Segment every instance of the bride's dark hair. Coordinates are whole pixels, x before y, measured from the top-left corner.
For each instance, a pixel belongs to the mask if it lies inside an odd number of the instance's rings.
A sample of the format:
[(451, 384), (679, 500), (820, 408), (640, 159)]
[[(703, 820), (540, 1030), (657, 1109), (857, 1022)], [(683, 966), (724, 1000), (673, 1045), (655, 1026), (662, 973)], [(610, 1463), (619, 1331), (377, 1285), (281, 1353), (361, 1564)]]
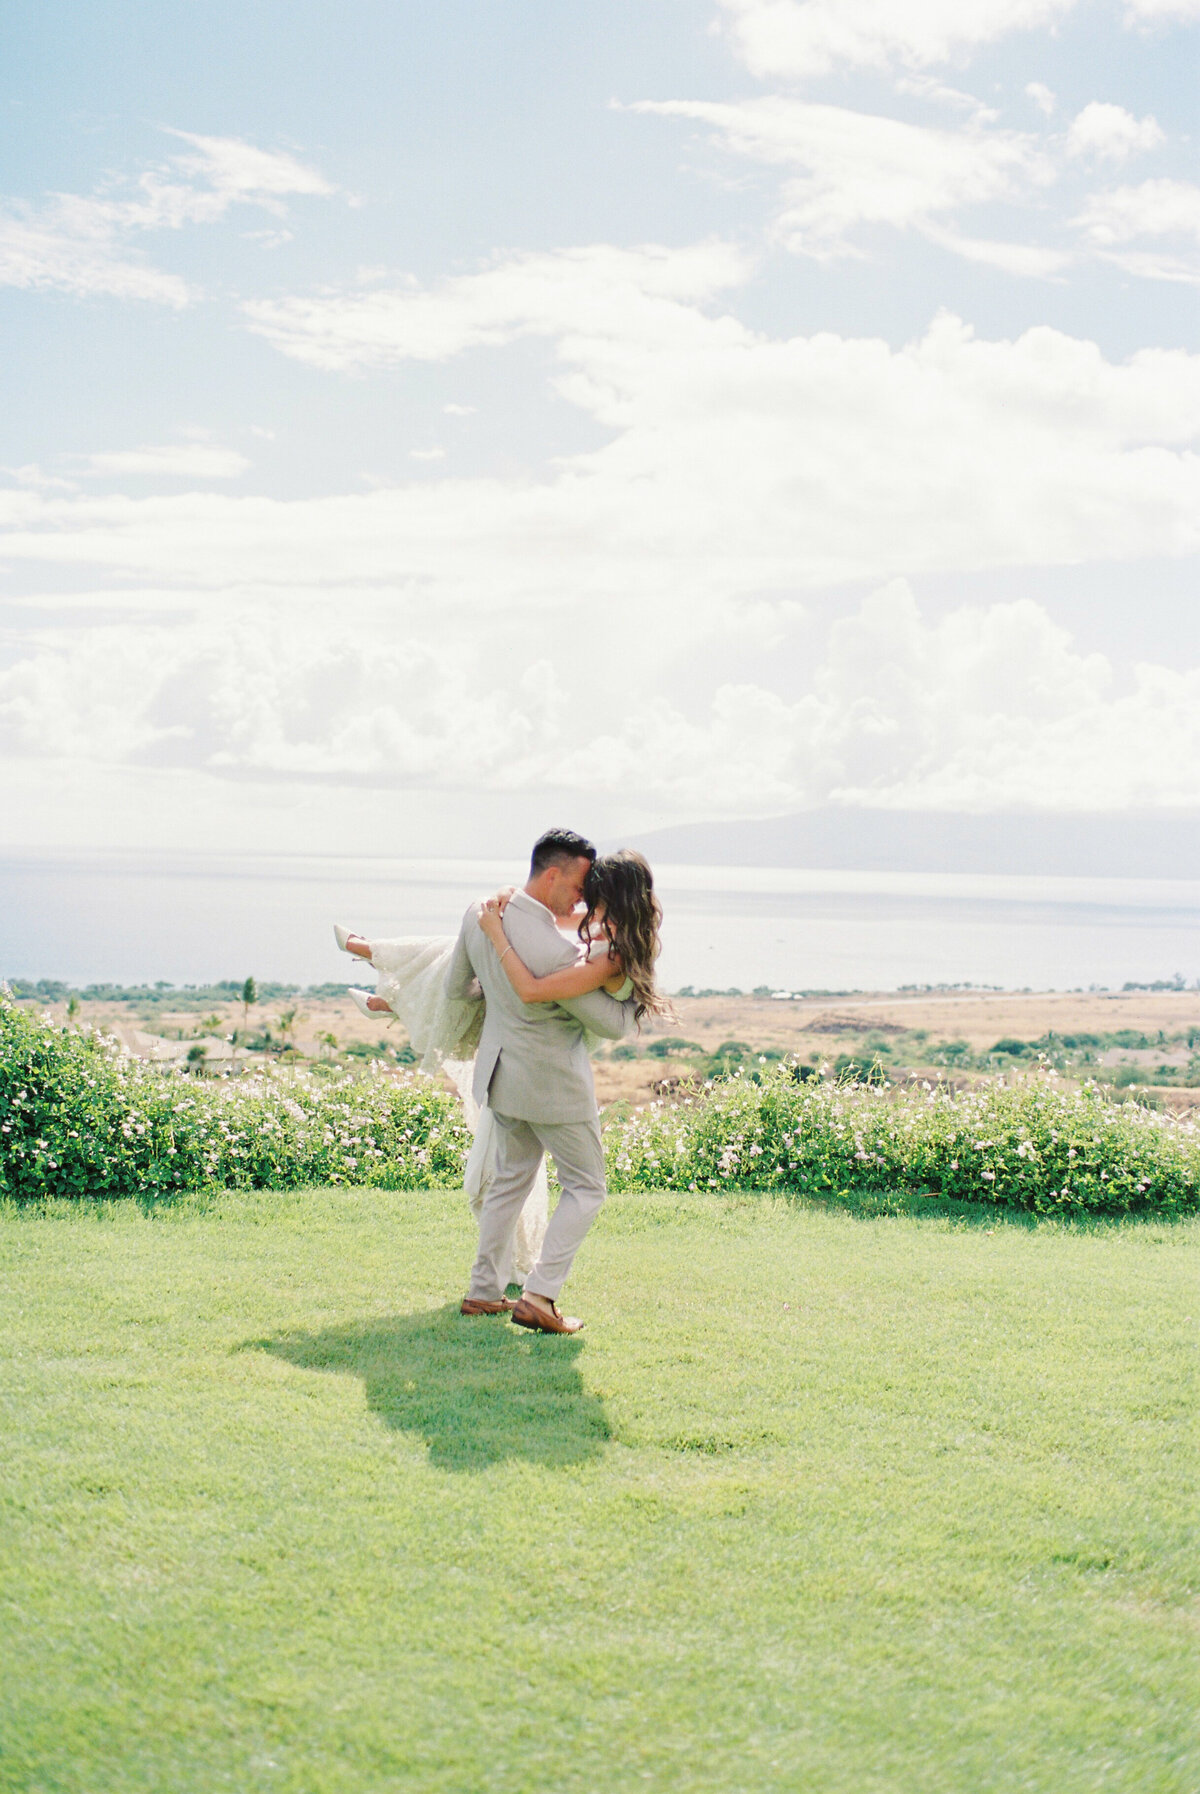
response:
[(654, 892), (651, 869), (642, 855), (631, 848), (597, 858), (587, 873), (584, 885), (585, 915), (579, 927), (580, 939), (587, 938), (598, 915), (599, 928), (633, 984), (636, 1020), (647, 1013), (670, 1016), (674, 1013), (667, 998), (657, 989), (653, 968), (660, 951), (661, 906)]

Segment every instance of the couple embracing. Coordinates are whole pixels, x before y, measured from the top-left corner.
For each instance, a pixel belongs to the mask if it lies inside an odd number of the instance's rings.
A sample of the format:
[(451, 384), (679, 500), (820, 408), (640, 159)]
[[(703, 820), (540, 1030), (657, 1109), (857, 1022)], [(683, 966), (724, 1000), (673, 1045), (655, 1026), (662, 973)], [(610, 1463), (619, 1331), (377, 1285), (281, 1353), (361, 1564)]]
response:
[[(381, 975), (377, 994), (353, 993), (364, 1012), (390, 1009), (403, 1019), (427, 1070), (443, 1064), (467, 1097), (467, 1076), (480, 1119), (466, 1182), (479, 1222), (478, 1249), (461, 1311), (466, 1317), (510, 1313), (513, 1323), (548, 1334), (577, 1332), (583, 1322), (559, 1312), (557, 1301), (580, 1245), (606, 1196), (605, 1169), (588, 1040), (622, 1038), (647, 1013), (670, 1013), (654, 979), (661, 914), (646, 860), (631, 849), (600, 857), (590, 842), (569, 830), (553, 829), (536, 841), (526, 885), (469, 908), (456, 940), (369, 941), (338, 928), (339, 945), (372, 963)], [(545, 1200), (545, 1154), (554, 1159), (562, 1195), (547, 1225), (525, 1216), (527, 1204)], [(507, 1292), (514, 1265), (526, 1271), (522, 1293), (514, 1301)]]

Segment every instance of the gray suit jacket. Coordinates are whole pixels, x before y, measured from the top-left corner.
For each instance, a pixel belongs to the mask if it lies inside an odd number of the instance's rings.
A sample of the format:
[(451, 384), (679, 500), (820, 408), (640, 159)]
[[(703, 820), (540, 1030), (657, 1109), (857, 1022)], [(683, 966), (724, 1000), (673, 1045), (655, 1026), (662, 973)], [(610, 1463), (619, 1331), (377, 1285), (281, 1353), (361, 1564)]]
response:
[[(477, 1102), (505, 1115), (534, 1122), (552, 1123), (591, 1120), (597, 1115), (591, 1065), (584, 1039), (584, 1028), (614, 1040), (624, 1035), (633, 1024), (633, 1001), (618, 1002), (600, 989), (562, 1003), (525, 1004), (520, 1001), (500, 963), (500, 956), (480, 928), (472, 905), (464, 918), (446, 978), (446, 995), (457, 1001), (467, 996), (476, 978), (486, 998), (486, 1016), (475, 1063), (473, 1092)], [(505, 910), (504, 929), (515, 950), (537, 977), (574, 964), (576, 955), (545, 907), (519, 889)]]

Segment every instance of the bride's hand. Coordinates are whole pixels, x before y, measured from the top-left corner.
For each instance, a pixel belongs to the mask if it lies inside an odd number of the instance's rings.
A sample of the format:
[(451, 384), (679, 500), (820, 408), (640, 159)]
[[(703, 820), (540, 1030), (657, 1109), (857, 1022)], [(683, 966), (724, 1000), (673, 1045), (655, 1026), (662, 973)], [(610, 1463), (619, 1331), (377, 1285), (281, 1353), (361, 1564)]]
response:
[(493, 942), (497, 942), (503, 936), (502, 913), (499, 897), (494, 897), (481, 902), (477, 908), (477, 916), (481, 929)]

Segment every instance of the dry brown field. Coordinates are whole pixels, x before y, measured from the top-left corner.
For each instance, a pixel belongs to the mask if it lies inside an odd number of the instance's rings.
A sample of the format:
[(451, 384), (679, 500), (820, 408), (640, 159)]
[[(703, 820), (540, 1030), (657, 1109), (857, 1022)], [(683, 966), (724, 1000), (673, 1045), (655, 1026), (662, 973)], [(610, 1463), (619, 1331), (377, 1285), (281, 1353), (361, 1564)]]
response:
[[(650, 1020), (633, 1040), (644, 1056), (615, 1059), (604, 1048), (596, 1061), (596, 1085), (601, 1103), (649, 1100), (655, 1084), (673, 1069), (670, 1062), (643, 1054), (656, 1037), (676, 1036), (711, 1052), (725, 1041), (740, 1041), (757, 1052), (771, 1049), (818, 1061), (858, 1050), (868, 1035), (903, 1038), (902, 1064), (918, 1072), (939, 1042), (965, 1040), (976, 1053), (1006, 1036), (1032, 1041), (1047, 1034), (1110, 1034), (1123, 1028), (1170, 1037), (1200, 1026), (1200, 992), (1009, 993), (936, 991), (779, 1000), (755, 997), (689, 997), (676, 999), (675, 1021)], [(342, 1052), (354, 1042), (402, 1045), (407, 1039), (400, 1024), (364, 1019), (347, 998), (262, 1001), (251, 1010), (250, 1030), (278, 1030), (280, 1015), (291, 1007), (299, 1011), (294, 1031), (296, 1046), (308, 1058)], [(140, 1011), (131, 1003), (83, 1002), (78, 1019), (111, 1030), (133, 1050), (145, 1053), (147, 1035), (187, 1040), (228, 1034), (243, 1024), (241, 1003), (213, 1004), (206, 1017), (219, 1017), (216, 1027), (204, 1028), (195, 1009)], [(1171, 1104), (1200, 1102), (1200, 1092), (1172, 1091)], [(58, 1019), (66, 1017), (64, 1004), (43, 1006)], [(911, 1037), (921, 1030), (927, 1037), (922, 1043)], [(333, 1035), (336, 1048), (322, 1038)]]

